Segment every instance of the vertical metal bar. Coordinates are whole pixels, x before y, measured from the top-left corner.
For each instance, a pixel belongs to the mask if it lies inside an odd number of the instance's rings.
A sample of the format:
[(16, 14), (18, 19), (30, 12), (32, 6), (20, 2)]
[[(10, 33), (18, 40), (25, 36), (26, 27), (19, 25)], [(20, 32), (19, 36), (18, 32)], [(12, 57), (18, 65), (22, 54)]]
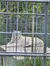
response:
[[(4, 15), (6, 16), (6, 31), (7, 33), (9, 28), (8, 27), (8, 15)], [(8, 12), (8, 3), (7, 1), (5, 7), (6, 5), (6, 12)], [(6, 44), (7, 42), (7, 34), (6, 36)], [(6, 51), (7, 50), (7, 46), (5, 46)]]
[[(8, 30), (8, 15), (6, 15), (6, 33)], [(8, 3), (7, 1), (5, 7), (6, 5), (6, 12), (8, 12)]]
[(43, 24), (42, 22), (42, 31), (44, 34), (45, 28), (45, 19)]
[[(18, 30), (18, 24), (19, 18), (18, 20), (18, 16), (17, 14), (17, 18), (16, 27), (17, 32)], [(19, 2), (17, 2), (17, 13), (19, 13)]]
[(4, 55), (3, 60), (3, 66), (6, 66), (6, 57)]
[[(41, 32), (41, 28), (42, 30), (41, 26), (41, 22), (42, 22), (40, 18), (40, 26), (39, 24), (40, 28), (39, 26), (40, 30), (40, 34)], [(41, 17), (42, 17), (42, 16), (41, 15)]]
[(45, 15), (46, 13), (45, 18), (45, 38), (44, 49), (44, 53), (46, 53), (46, 49), (47, 43), (47, 30), (48, 18), (48, 3), (46, 3), (45, 6)]
[[(24, 54), (26, 51), (26, 35), (25, 37), (25, 43), (24, 50)], [(24, 66), (26, 66), (26, 62), (25, 64), (26, 60), (26, 56), (24, 56)]]
[[(33, 14), (32, 20), (32, 33), (35, 33), (34, 32), (34, 16)], [(32, 34), (32, 51), (30, 52), (33, 52), (33, 41), (34, 35)], [(34, 14), (34, 2), (33, 4), (33, 12)]]
[[(27, 21), (28, 17), (27, 19), (28, 15), (26, 15), (25, 19), (26, 17), (25, 22), (25, 32), (27, 32)], [(26, 2), (26, 14), (28, 11), (28, 2)]]
[(20, 22), (21, 28), (20, 29), (22, 32), (22, 18), (21, 20), (21, 24)]
[[(38, 20), (38, 16), (36, 16), (36, 31), (37, 33), (37, 28)], [(37, 3), (35, 3), (37, 8), (35, 10), (35, 14), (39, 14), (38, 13), (37, 9), (38, 7)], [(36, 50), (37, 38), (35, 40), (35, 52), (36, 54)], [(34, 66), (36, 66), (36, 57), (34, 57)]]
[[(42, 32), (45, 33), (45, 19), (46, 19), (44, 15), (44, 23), (42, 23)], [(44, 60), (46, 62), (44, 59), (44, 57), (42, 57), (42, 66), (44, 66)], [(44, 5), (44, 7), (45, 11), (46, 11), (46, 6), (44, 2), (45, 7)], [(43, 36), (42, 37), (43, 39)], [(44, 37), (44, 39), (45, 39), (45, 38)], [(45, 43), (45, 42), (44, 41), (44, 43)], [(44, 51), (43, 50), (43, 52), (44, 52)], [(46, 13), (46, 12), (45, 12), (45, 13)]]
[[(29, 15), (25, 15), (25, 32), (27, 32), (27, 16)], [(26, 35), (25, 37), (25, 53), (26, 51)], [(26, 10), (27, 13), (27, 3), (29, 2), (25, 2)]]
[[(27, 21), (28, 17), (27, 19), (28, 15), (25, 15), (25, 32), (27, 32)], [(28, 12), (28, 2), (25, 2), (26, 12)], [(26, 66), (26, 57), (24, 57), (24, 66)], [(26, 35), (25, 38), (25, 53), (26, 51), (26, 42), (27, 44), (26, 39)]]
[[(8, 32), (8, 15), (6, 15), (6, 32)], [(5, 6), (6, 8), (6, 12), (8, 12), (8, 2), (6, 2)], [(6, 61), (6, 57), (4, 57), (4, 61), (3, 61), (5, 64), (5, 66), (6, 66)], [(7, 45), (5, 45), (5, 48), (7, 52)], [(7, 34), (6, 36), (6, 44), (7, 42)]]
[[(8, 32), (8, 15), (4, 15), (6, 16), (6, 32)], [(5, 5), (6, 7), (6, 12), (8, 12), (8, 3), (7, 1)], [(7, 46), (5, 44), (5, 48), (7, 51)], [(7, 35), (6, 37), (6, 42), (7, 40)]]
[[(18, 21), (19, 23), (18, 15), (16, 15), (17, 19), (16, 20), (16, 31), (18, 31)], [(19, 13), (19, 2), (17, 2), (17, 13)], [(17, 51), (17, 40), (16, 41), (16, 53)], [(17, 36), (17, 32), (16, 35)], [(17, 37), (15, 38), (17, 39)]]
[[(44, 42), (44, 54), (46, 54), (46, 50), (47, 42), (47, 28), (48, 18), (47, 13), (48, 15), (48, 3), (45, 3), (45, 15), (46, 13), (45, 18), (45, 35), (44, 39), (45, 37)], [(43, 66), (46, 66), (46, 58), (45, 55), (43, 60), (45, 60), (43, 62)]]
[[(18, 15), (16, 15), (16, 31), (18, 31), (18, 26), (19, 20)], [(18, 34), (17, 32), (16, 34), (16, 53), (18, 50), (18, 46), (17, 48), (18, 42), (18, 38), (17, 40), (18, 36), (17, 38)], [(17, 2), (17, 13), (19, 13), (19, 2)], [(17, 65), (17, 61), (16, 59), (16, 63)], [(15, 57), (17, 58), (16, 55)]]
[[(34, 15), (33, 15), (32, 20), (32, 33), (34, 33)], [(33, 48), (34, 40), (34, 34), (32, 34), (32, 47), (31, 52), (33, 52)], [(33, 60), (33, 58), (32, 56), (32, 62), (34, 60), (34, 66), (36, 65), (36, 59), (35, 56)], [(34, 1), (32, 7), (33, 8), (33, 12), (34, 14), (34, 3), (35, 5)]]
[[(36, 16), (36, 31), (37, 33), (38, 23), (38, 16)], [(35, 14), (38, 14), (38, 4), (36, 4)]]
[(12, 25), (11, 21), (11, 18), (9, 18), (10, 26), (10, 33), (12, 30), (11, 23)]
[[(27, 32), (27, 16), (29, 15), (25, 15), (25, 32)], [(27, 7), (28, 2), (25, 2), (26, 10), (27, 13), (27, 9), (28, 5)], [(25, 37), (25, 53), (26, 51), (26, 35)]]
[(48, 19), (48, 3), (46, 3), (45, 10), (46, 15), (45, 18), (45, 41), (44, 52), (46, 53), (47, 41), (47, 31)]
[(26, 52), (26, 35), (25, 38), (25, 43), (24, 52)]

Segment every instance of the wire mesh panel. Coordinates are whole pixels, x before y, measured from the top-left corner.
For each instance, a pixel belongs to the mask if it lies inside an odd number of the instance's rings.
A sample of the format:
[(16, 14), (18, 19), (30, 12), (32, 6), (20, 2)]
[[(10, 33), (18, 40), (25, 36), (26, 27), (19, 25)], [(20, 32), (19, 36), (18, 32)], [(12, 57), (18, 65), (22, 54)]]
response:
[(50, 20), (50, 3), (44, 2), (44, 0), (42, 4), (42, 2), (26, 1), (22, 1), (8, 0), (2, 1), (4, 0), (0, 1), (0, 59), (1, 63), (0, 61), (0, 66), (49, 66), (50, 64), (49, 65), (50, 59), (50, 24), (49, 26), (50, 22), (49, 24)]

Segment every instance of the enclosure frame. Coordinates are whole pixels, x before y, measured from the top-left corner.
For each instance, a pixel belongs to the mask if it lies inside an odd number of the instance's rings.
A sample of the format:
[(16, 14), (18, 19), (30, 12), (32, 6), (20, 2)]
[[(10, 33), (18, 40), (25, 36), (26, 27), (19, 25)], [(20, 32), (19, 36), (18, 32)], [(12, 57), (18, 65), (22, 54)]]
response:
[[(41, 54), (40, 52), (39, 54), (37, 53), (38, 54), (34, 53), (29, 54), (31, 53), (23, 53), (21, 52), (22, 53), (10, 52), (12, 53), (8, 52), (0, 52), (0, 56), (26, 56), (39, 57), (44, 57), (44, 61), (42, 62), (44, 62), (43, 66), (46, 66), (46, 57), (50, 57), (50, 53), (46, 53), (47, 40), (47, 34), (48, 36), (47, 29), (48, 17), (49, 15), (50, 17), (50, 14), (48, 14), (48, 4), (50, 1), (50, 0), (46, 1), (48, 0), (3, 0), (1, 1), (12, 2), (22, 2), (20, 1), (25, 2), (36, 2), (45, 3), (45, 14), (36, 14), (39, 15), (45, 16), (45, 33), (36, 33), (39, 34), (45, 35), (44, 46), (44, 53)], [(17, 15), (22, 14), (31, 14), (36, 15), (33, 13), (14, 13), (4, 12), (0, 12), (0, 14), (13, 14)], [(0, 32), (0, 33), (4, 33), (7, 34), (9, 32)], [(10, 31), (9, 33), (11, 33)], [(27, 33), (26, 32), (26, 34), (27, 34)], [(28, 32), (28, 34), (29, 34), (29, 33)], [(32, 34), (32, 33), (31, 32), (31, 34)], [(33, 34), (34, 34), (34, 33), (33, 32)]]

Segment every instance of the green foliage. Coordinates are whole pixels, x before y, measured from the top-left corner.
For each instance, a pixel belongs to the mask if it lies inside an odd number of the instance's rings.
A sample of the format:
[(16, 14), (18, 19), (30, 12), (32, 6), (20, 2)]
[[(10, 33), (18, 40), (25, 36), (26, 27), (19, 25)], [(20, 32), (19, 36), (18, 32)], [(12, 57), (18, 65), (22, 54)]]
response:
[[(23, 65), (28, 66), (34, 66), (34, 58), (33, 60), (28, 58), (25, 59), (27, 60), (23, 60), (17, 61), (20, 63), (17, 63), (17, 66), (25, 66)], [(36, 66), (42, 66), (42, 61), (43, 63), (42, 58), (38, 58), (40, 59), (36, 58)], [(50, 59), (46, 59), (46, 66), (50, 66)]]
[[(12, 31), (16, 29), (17, 29), (16, 25), (17, 27), (17, 19), (18, 21), (19, 24), (18, 25), (18, 29), (22, 31), (23, 33), (25, 31), (26, 27), (28, 32), (32, 32), (32, 16), (34, 15), (30, 15), (22, 14), (24, 15), (18, 14), (20, 15), (7, 15), (10, 17), (7, 17), (11, 19), (10, 20), (8, 23), (8, 31)], [(10, 12), (17, 13), (19, 9), (19, 12), (20, 13), (32, 13), (33, 7), (33, 2), (26, 2), (28, 3), (24, 2), (19, 2), (20, 3), (18, 4), (18, 2), (10, 2), (8, 4), (8, 12)], [(44, 3), (34, 3), (35, 14), (36, 13), (39, 14), (44, 13), (45, 15), (45, 7), (44, 9), (45, 5)], [(43, 29), (41, 29), (45, 27), (43, 26), (44, 22), (44, 17), (42, 16), (38, 16), (38, 21), (37, 19), (38, 23), (37, 26), (37, 30), (38, 34), (40, 31), (41, 33)], [(0, 15), (0, 31), (4, 32), (5, 30), (6, 32), (6, 24), (4, 22), (4, 18), (5, 16), (4, 15)], [(1, 4), (1, 0), (0, 1), (0, 12), (6, 12), (6, 6), (5, 8), (6, 3), (3, 3), (3, 7)], [(36, 16), (34, 16), (35, 20), (34, 18), (34, 24), (35, 22), (34, 26), (35, 26), (34, 30), (36, 33)], [(0, 37), (2, 37), (3, 38), (5, 38), (5, 35), (1, 35), (0, 33)], [(50, 27), (49, 25), (48, 32), (50, 32)], [(50, 13), (50, 6), (48, 12)], [(50, 23), (50, 18), (48, 19), (49, 21)], [(27, 19), (27, 25), (26, 24), (25, 22), (26, 22)], [(27, 26), (27, 28), (26, 26), (25, 28), (25, 24)], [(49, 3), (48, 7), (50, 5)], [(19, 5), (19, 7), (18, 9), (18, 5)], [(11, 25), (10, 23), (11, 20)], [(2, 6), (2, 10), (1, 8)], [(50, 24), (49, 22), (48, 24)], [(1, 38), (0, 39), (1, 42)], [(6, 39), (2, 39), (4, 40)], [(38, 12), (39, 13), (37, 13), (37, 12)], [(10, 26), (10, 27), (9, 28), (9, 26)], [(50, 38), (50, 37), (49, 36), (49, 38)], [(49, 42), (50, 44), (50, 41)], [(0, 43), (0, 44), (1, 44), (2, 43)]]
[[(0, 32), (5, 32), (6, 30), (6, 26), (4, 22), (4, 16), (2, 15), (0, 15)], [(4, 44), (5, 42), (5, 35), (0, 33), (0, 44)], [(5, 7), (4, 9), (0, 10), (0, 12), (4, 12), (5, 11)], [(1, 7), (1, 0), (0, 2), (0, 9)]]
[(46, 66), (50, 66), (50, 59), (47, 59), (46, 62)]
[[(0, 15), (0, 32), (5, 32), (6, 31), (6, 27), (5, 24), (3, 20), (5, 20), (2, 18), (4, 17)], [(0, 44), (3, 44), (5, 41), (5, 35), (0, 33)]]
[[(25, 66), (23, 65), (28, 66), (34, 66), (34, 58), (33, 60), (28, 58), (25, 59), (27, 60), (20, 61), (18, 64), (18, 66)], [(41, 66), (42, 65), (42, 61), (38, 59), (36, 59), (36, 66)]]
[(36, 66), (41, 66), (42, 64), (42, 63), (41, 59), (36, 59)]

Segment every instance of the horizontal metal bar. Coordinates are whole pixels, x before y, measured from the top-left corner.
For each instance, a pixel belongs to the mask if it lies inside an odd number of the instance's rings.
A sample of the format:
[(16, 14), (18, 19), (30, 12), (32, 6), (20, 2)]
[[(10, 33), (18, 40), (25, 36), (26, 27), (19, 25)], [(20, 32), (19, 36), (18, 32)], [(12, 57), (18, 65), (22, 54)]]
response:
[[(26, 33), (22, 32), (24, 33), (21, 32), (21, 34), (28, 34), (26, 35), (33, 34), (39, 34), (37, 35), (41, 34), (39, 35), (45, 35), (45, 33), (34, 33), (24, 32)], [(12, 34), (14, 32), (0, 32), (0, 34)], [(18, 32), (17, 32), (13, 34), (18, 34)], [(50, 34), (50, 33), (49, 32), (49, 34)]]
[(37, 2), (50, 2), (50, 0), (2, 0), (3, 1), (11, 2), (9, 1), (13, 2), (11, 1), (15, 2), (16, 1), (18, 2), (23, 1), (30, 2), (28, 1)]
[[(45, 33), (34, 33), (24, 32), (26, 33), (22, 32), (24, 33), (21, 32), (21, 34), (25, 35), (25, 34), (29, 35), (30, 34), (34, 34), (41, 35), (45, 35)], [(0, 34), (12, 34), (13, 32), (0, 32)], [(50, 33), (47, 33), (47, 35), (50, 35)], [(17, 32), (16, 32), (17, 35), (19, 33)], [(15, 33), (14, 33), (14, 34), (15, 34)]]
[(46, 54), (42, 53), (30, 53), (18, 52), (0, 52), (0, 56), (27, 56), (31, 57), (29, 56), (36, 57), (45, 57), (43, 56), (47, 57), (50, 57), (50, 53), (44, 53)]
[[(7, 12), (0, 12), (1, 15), (4, 15), (2, 14), (7, 15), (30, 15), (41, 16), (45, 16), (45, 14), (40, 14), (28, 13), (19, 13)], [(49, 15), (50, 15), (50, 14), (49, 13)]]
[(12, 34), (12, 32), (0, 32), (0, 34)]
[[(0, 15), (31, 15), (40, 16), (44, 16), (47, 14), (41, 14), (29, 13), (19, 13), (7, 12), (0, 12)], [(46, 16), (50, 16), (50, 14), (49, 14)]]
[[(45, 16), (45, 14), (40, 14), (28, 13), (19, 13), (7, 12), (0, 12), (1, 15), (4, 15), (2, 14), (7, 15), (30, 15), (41, 16)], [(50, 17), (50, 14), (48, 14), (49, 15)]]

